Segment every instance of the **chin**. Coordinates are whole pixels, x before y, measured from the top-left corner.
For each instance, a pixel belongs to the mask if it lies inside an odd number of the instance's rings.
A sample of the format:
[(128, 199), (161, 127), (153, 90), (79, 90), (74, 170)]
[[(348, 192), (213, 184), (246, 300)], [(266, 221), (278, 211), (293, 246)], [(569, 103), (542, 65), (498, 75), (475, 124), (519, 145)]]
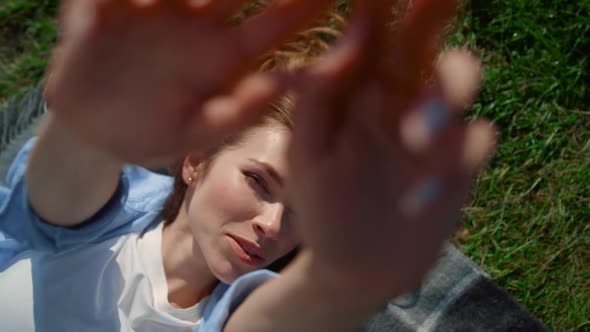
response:
[(224, 262), (215, 268), (211, 266), (210, 267), (213, 274), (218, 280), (226, 284), (230, 284), (232, 283), (241, 276), (251, 271), (244, 271), (230, 262)]

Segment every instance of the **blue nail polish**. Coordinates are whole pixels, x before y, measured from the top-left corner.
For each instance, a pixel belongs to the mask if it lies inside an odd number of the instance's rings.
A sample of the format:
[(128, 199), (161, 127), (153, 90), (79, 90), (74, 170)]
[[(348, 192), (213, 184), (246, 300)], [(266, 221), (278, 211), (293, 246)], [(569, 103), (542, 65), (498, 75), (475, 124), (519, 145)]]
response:
[(414, 216), (427, 206), (431, 204), (440, 194), (443, 188), (442, 183), (437, 177), (432, 177), (424, 181), (410, 192), (406, 199), (402, 200), (402, 212), (409, 216)]
[(431, 178), (423, 183), (418, 190), (416, 194), (416, 206), (423, 207), (433, 202), (437, 197), (441, 191), (442, 185), (438, 178)]
[(440, 97), (435, 97), (425, 104), (423, 111), (424, 116), (430, 135), (432, 136), (437, 133), (444, 129), (448, 125), (450, 114), (449, 109), (446, 102)]

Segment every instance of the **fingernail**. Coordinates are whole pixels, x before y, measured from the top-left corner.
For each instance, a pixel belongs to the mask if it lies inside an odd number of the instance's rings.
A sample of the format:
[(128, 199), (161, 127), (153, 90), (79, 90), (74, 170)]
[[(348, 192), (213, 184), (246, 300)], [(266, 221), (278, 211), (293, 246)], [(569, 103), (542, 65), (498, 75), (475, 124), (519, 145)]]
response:
[(450, 115), (448, 104), (440, 97), (435, 97), (428, 100), (415, 112), (407, 117), (402, 126), (401, 131), (402, 138), (407, 147), (416, 152), (423, 151), (430, 143), (433, 137), (443, 130), (448, 126)]
[(69, 38), (74, 39), (82, 38), (86, 37), (92, 33), (96, 26), (98, 17), (97, 14), (97, 8), (95, 4), (85, 4), (87, 5), (75, 6), (74, 9), (66, 16), (66, 29), (65, 33)]
[(435, 177), (432, 177), (425, 180), (408, 193), (405, 198), (401, 202), (401, 211), (407, 216), (414, 216), (419, 213), (421, 209), (432, 203), (439, 195), (442, 189), (442, 185), (441, 180)]
[(463, 149), (463, 156), (462, 156), (464, 165), (467, 169), (476, 171), (485, 165), (491, 157), (496, 146), (497, 140), (497, 132), (495, 128), (490, 126), (488, 122), (484, 120), (477, 120), (468, 126), (466, 133), (465, 141)]
[(432, 137), (442, 130), (447, 127), (449, 120), (449, 111), (447, 103), (440, 97), (436, 97), (431, 99), (424, 105), (423, 110), (424, 121), (425, 121), (429, 136)]

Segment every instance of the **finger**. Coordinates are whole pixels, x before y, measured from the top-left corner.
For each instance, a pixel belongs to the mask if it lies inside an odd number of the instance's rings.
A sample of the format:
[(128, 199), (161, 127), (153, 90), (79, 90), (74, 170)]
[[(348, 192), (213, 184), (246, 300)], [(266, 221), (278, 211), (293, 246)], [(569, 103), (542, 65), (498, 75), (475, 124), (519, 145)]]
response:
[(431, 145), (426, 152), (423, 161), (426, 172), (442, 174), (448, 177), (454, 175), (457, 177), (470, 177), (478, 172), (488, 160), (497, 145), (496, 128), (487, 120), (483, 119), (479, 119), (466, 124), (456, 124), (452, 126), (436, 138), (436, 143)]
[(110, 1), (104, 0), (96, 0), (74, 1), (64, 1), (60, 12), (61, 38), (68, 41), (76, 41), (81, 40), (90, 35), (97, 29), (101, 12), (110, 4)]
[[(135, 15), (153, 10), (154, 8), (158, 7), (159, 1), (157, 0), (91, 0), (86, 3), (93, 2), (95, 11), (96, 31), (104, 32), (106, 30), (122, 26), (129, 24), (131, 15)], [(86, 18), (78, 18), (82, 20)]]
[(208, 135), (215, 135), (221, 138), (225, 136), (233, 134), (259, 119), (261, 114), (267, 110), (269, 103), (280, 95), (286, 89), (286, 83), (284, 78), (280, 74), (272, 73), (257, 73), (247, 77), (237, 84), (235, 88), (231, 94), (214, 98), (204, 103), (200, 111), (194, 113), (190, 123), (195, 124), (190, 128), (188, 141), (194, 142), (205, 134)]
[(298, 78), (297, 84), (304, 89), (318, 89), (330, 95), (334, 98), (342, 97), (355, 88), (362, 85), (367, 73), (365, 70), (369, 65), (370, 58), (364, 53), (365, 47), (369, 41), (368, 36), (368, 30), (363, 23), (359, 23), (352, 26), (342, 39), (328, 53), (321, 57)]
[(365, 73), (362, 69), (366, 67), (367, 58), (363, 52), (365, 46), (368, 41), (367, 17), (358, 16), (352, 23), (344, 36), (329, 53), (323, 56), (310, 68), (303, 73), (296, 84), (301, 98), (295, 120), (297, 124), (295, 134), (301, 143), (296, 145), (306, 150), (313, 155), (319, 155), (329, 148), (333, 140), (337, 138), (336, 133), (347, 118), (349, 110), (347, 97), (354, 93), (355, 87), (362, 83)]
[(197, 14), (203, 14), (213, 0), (90, 0), (97, 3), (100, 9), (98, 12), (100, 21), (106, 25), (127, 27), (131, 22), (129, 18), (147, 16), (155, 16), (172, 18), (177, 19), (181, 17), (191, 17)]
[(413, 6), (401, 23), (394, 46), (395, 46), (394, 53), (395, 71), (391, 73), (394, 84), (403, 92), (408, 96), (412, 96), (416, 95), (422, 84), (422, 74), (432, 68), (437, 50), (437, 45), (438, 39), (442, 32), (443, 28), (454, 15), (456, 6), (456, 0), (422, 0), (413, 2)]
[(400, 201), (402, 213), (407, 217), (417, 217), (421, 215), (425, 217), (434, 206), (439, 205), (441, 200), (447, 199), (448, 193), (443, 196), (443, 192), (462, 190), (456, 186), (452, 186), (450, 179), (458, 178), (458, 174), (465, 174), (460, 160), (468, 126), (461, 124), (453, 124), (437, 137), (436, 144), (429, 146), (428, 150), (424, 152), (420, 159), (413, 160), (411, 164), (401, 165), (409, 174), (408, 188)]
[(335, 1), (331, 0), (293, 0), (289, 1), (278, 1), (274, 2), (264, 11), (260, 14), (254, 17), (233, 31), (230, 37), (234, 41), (237, 48), (237, 52), (247, 60), (251, 60), (258, 56), (264, 51), (269, 49), (290, 36), (296, 31), (300, 30), (319, 17), (321, 13), (327, 9)]
[(462, 196), (476, 174), (485, 166), (496, 148), (497, 140), (496, 129), (486, 120), (477, 120), (467, 125), (455, 125), (437, 140), (437, 144), (429, 149), (427, 156), (421, 160), (421, 165), (413, 168), (413, 173), (417, 174), (412, 182), (411, 188), (419, 188), (419, 190), (413, 189), (416, 193), (406, 198), (413, 203), (408, 205), (415, 212), (426, 207), (442, 197), (437, 197), (442, 192), (456, 192)]
[(236, 13), (240, 9), (248, 2), (244, 0), (216, 0), (214, 1), (208, 0), (212, 2), (207, 10), (213, 16), (222, 20), (226, 20)]
[[(209, 9), (214, 4), (213, 0), (184, 0), (185, 5), (189, 8), (198, 11), (204, 11)], [(147, 0), (150, 1), (152, 0)]]
[[(169, 4), (182, 12), (185, 12), (189, 14), (199, 14), (206, 15), (209, 17), (215, 17), (219, 16), (217, 12), (218, 12), (219, 3), (226, 2), (219, 0), (176, 0), (172, 1), (169, 1)], [(233, 2), (240, 7), (243, 3), (243, 2), (237, 0)], [(149, 1), (154, 1), (152, 0), (146, 0)]]
[(455, 49), (444, 53), (440, 57), (436, 68), (439, 86), (442, 94), (447, 101), (451, 109), (462, 111), (473, 102), (481, 86), (481, 82), (483, 77), (481, 64), (478, 58), (466, 50)]
[[(166, 12), (182, 16), (192, 16), (196, 14), (201, 14), (206, 13), (209, 8), (211, 7), (214, 0), (139, 0), (126, 0), (129, 10), (135, 13), (142, 14), (150, 14)], [(123, 2), (122, 0), (117, 2)]]
[(431, 95), (421, 98), (416, 106), (410, 107), (410, 111), (403, 115), (400, 126), (400, 136), (403, 143), (409, 150), (415, 153), (422, 153), (434, 141), (436, 136), (447, 127), (452, 120), (472, 103), (475, 98), (480, 87), (482, 76), (481, 65), (477, 59), (466, 51), (454, 50), (441, 55), (437, 69), (438, 83), (436, 88), (428, 91)]
[[(425, 152), (442, 132), (447, 129), (453, 120), (453, 111), (444, 97), (437, 93), (421, 99), (418, 104), (410, 109), (412, 110), (402, 116), (401, 122), (395, 123), (399, 128), (399, 136), (402, 146), (413, 154), (425, 154)], [(391, 137), (399, 137), (395, 135)]]
[(458, 127), (448, 131), (448, 135), (441, 142), (422, 163), (428, 165), (419, 170), (415, 170), (413, 174), (417, 174), (410, 180), (410, 184), (398, 200), (398, 207), (407, 228), (406, 232), (408, 237), (430, 245), (437, 245), (448, 239), (461, 221), (461, 207), (465, 205), (474, 177), (483, 167), (489, 159), (496, 146), (496, 137), (495, 130), (486, 120), (477, 120), (466, 126)]
[(468, 126), (466, 132), (465, 137), (460, 156), (460, 165), (469, 175), (474, 176), (487, 164), (495, 151), (498, 143), (498, 130), (489, 121), (480, 119), (472, 122)]
[(414, 170), (415, 177), (411, 182), (409, 188), (400, 200), (400, 209), (405, 216), (417, 219), (429, 219), (428, 215), (435, 211), (442, 209), (459, 209), (463, 203), (474, 177), (484, 166), (489, 160), (497, 144), (495, 130), (487, 120), (477, 120), (465, 126), (458, 126), (453, 130), (449, 130), (447, 135), (441, 138), (436, 148), (431, 150), (427, 158), (421, 161), (422, 165), (418, 170)]
[(157, 0), (129, 0), (129, 4), (132, 6), (139, 8), (147, 8), (152, 7), (158, 4), (160, 2)]

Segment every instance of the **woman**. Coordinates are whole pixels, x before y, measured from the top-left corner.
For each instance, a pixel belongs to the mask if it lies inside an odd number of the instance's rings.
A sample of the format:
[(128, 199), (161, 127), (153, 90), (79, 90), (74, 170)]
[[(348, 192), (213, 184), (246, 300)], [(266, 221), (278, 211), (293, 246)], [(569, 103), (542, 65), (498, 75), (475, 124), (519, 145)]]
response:
[[(11, 190), (2, 210), (3, 258), (0, 285), (21, 289), (15, 297), (21, 308), (12, 312), (6, 304), (0, 312), (13, 315), (7, 321), (19, 329), (60, 330), (187, 330), (262, 331), (269, 330), (318, 331), (352, 329), (387, 299), (414, 287), (436, 257), (440, 244), (450, 233), (471, 178), (493, 147), (493, 133), (486, 123), (454, 124), (447, 112), (468, 105), (478, 85), (478, 64), (464, 53), (456, 52), (443, 57), (436, 69), (439, 89), (425, 89), (421, 76), (428, 69), (437, 48), (432, 42), (455, 5), (450, 1), (418, 1), (393, 37), (384, 25), (391, 20), (388, 1), (360, 1), (350, 30), (336, 49), (295, 79), (269, 72), (244, 77), (241, 59), (249, 59), (290, 30), (313, 5), (286, 1), (228, 34), (222, 23), (240, 2), (87, 1), (66, 3), (64, 41), (53, 60), (47, 84), (47, 97), (52, 113), (38, 140), (25, 146), (8, 174)], [(165, 212), (166, 224), (159, 223), (162, 206), (173, 185), (169, 179), (123, 163), (147, 164), (168, 162), (186, 154), (175, 186), (182, 199), (171, 197)], [(298, 92), (293, 131), (279, 116), (264, 115), (265, 105), (289, 86)], [(258, 285), (274, 275), (267, 272), (249, 272), (263, 268), (301, 245), (301, 252), (279, 277)], [(391, 41), (398, 43), (393, 51), (388, 45)]]

